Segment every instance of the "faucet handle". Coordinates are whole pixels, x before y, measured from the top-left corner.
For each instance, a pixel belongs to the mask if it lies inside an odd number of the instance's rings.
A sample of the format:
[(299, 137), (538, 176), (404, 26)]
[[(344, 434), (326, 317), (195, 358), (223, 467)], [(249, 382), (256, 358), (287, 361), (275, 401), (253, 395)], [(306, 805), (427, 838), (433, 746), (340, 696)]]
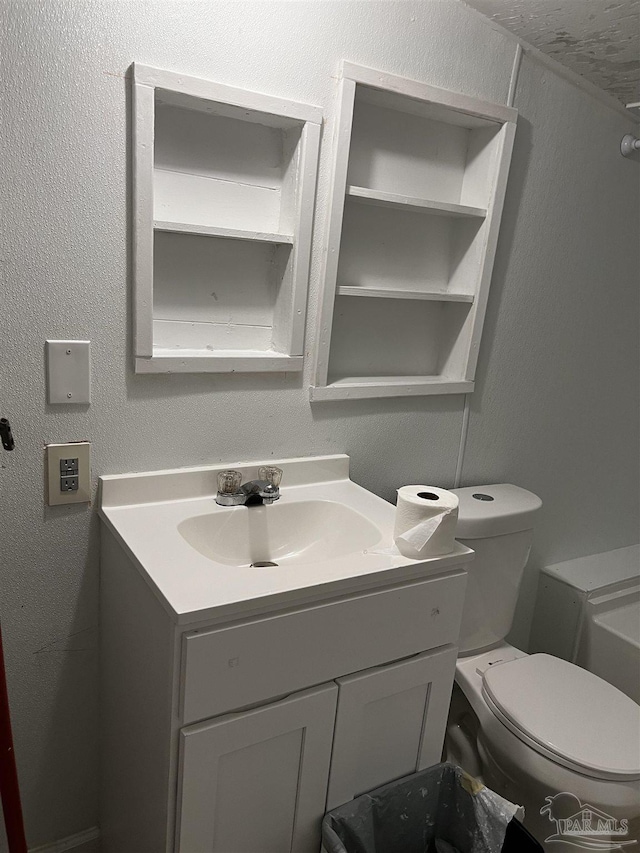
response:
[(236, 470), (223, 470), (218, 473), (217, 478), (218, 494), (223, 495), (234, 495), (239, 493), (242, 481), (242, 473)]
[(278, 489), (282, 480), (283, 472), (281, 469), (276, 466), (265, 465), (258, 468), (258, 479), (267, 482), (276, 489)]

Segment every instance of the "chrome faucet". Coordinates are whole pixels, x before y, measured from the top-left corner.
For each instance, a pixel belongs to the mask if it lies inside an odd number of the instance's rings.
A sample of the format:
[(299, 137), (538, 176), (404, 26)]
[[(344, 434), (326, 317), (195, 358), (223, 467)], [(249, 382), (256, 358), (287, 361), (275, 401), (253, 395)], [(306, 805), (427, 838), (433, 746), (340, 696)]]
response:
[(275, 466), (261, 466), (258, 470), (258, 478), (242, 484), (242, 474), (236, 470), (227, 470), (219, 472), (217, 480), (218, 484), (216, 503), (222, 506), (246, 506), (271, 504), (280, 498), (280, 485), (283, 473), (281, 469)]

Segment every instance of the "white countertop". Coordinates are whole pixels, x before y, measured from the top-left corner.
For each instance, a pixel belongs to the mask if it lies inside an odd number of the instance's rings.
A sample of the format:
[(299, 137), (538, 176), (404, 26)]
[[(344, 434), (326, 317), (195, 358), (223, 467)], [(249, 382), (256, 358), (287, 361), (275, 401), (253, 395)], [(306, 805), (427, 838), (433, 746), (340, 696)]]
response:
[[(170, 614), (180, 624), (220, 617), (252, 613), (392, 584), (453, 570), (473, 559), (473, 551), (457, 543), (451, 554), (422, 561), (412, 560), (395, 553), (384, 553), (392, 549), (395, 507), (351, 481), (348, 476), (348, 456), (337, 455), (304, 459), (267, 461), (284, 469), (280, 502), (310, 500), (342, 503), (369, 519), (381, 532), (380, 541), (370, 548), (319, 562), (263, 568), (241, 567), (220, 564), (191, 548), (178, 531), (178, 524), (194, 516), (229, 510), (215, 504), (217, 471), (230, 467), (242, 470), (244, 480), (255, 477), (258, 463), (243, 463), (159, 472), (101, 477), (99, 515), (119, 541)], [(252, 512), (251, 508), (242, 507), (233, 511)]]

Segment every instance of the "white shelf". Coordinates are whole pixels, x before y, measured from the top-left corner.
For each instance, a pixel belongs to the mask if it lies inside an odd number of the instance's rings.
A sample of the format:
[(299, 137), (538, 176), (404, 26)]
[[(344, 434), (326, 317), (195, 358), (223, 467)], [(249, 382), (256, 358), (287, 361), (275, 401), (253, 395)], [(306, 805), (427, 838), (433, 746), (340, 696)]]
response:
[(293, 235), (258, 231), (237, 229), (159, 220), (154, 220), (154, 227), (156, 231), (242, 240), (279, 244), (292, 245), (294, 240)]
[(301, 371), (303, 364), (303, 356), (291, 356), (275, 352), (263, 351), (221, 350), (216, 352), (197, 350), (186, 350), (154, 348), (153, 358), (135, 358), (135, 373), (199, 373), (280, 372)]
[(426, 213), (427, 214), (454, 217), (484, 219), (487, 215), (486, 208), (475, 207), (456, 203), (445, 202), (382, 191), (365, 187), (349, 185), (346, 193), (348, 197), (359, 203), (381, 206)]
[(491, 104), (415, 81), (344, 62), (338, 102), (327, 239), (324, 254), (324, 288), (320, 300), (316, 356), (310, 394), (313, 401), (468, 393), (472, 391), (518, 112), (499, 104)]
[(419, 396), (456, 393), (465, 394), (473, 391), (474, 382), (435, 376), (368, 376), (366, 377), (347, 377), (331, 382), (325, 386), (311, 386), (310, 391), (310, 401), (323, 401), (408, 396)]
[(420, 300), (446, 302), (473, 303), (475, 297), (471, 294), (457, 293), (441, 291), (425, 291), (376, 288), (356, 286), (338, 286), (337, 295), (341, 296), (397, 299)]
[(135, 63), (132, 76), (133, 136), (133, 324), (134, 368), (137, 373), (204, 372), (281, 372), (300, 370), (302, 365), (313, 213), (322, 111), (313, 107)]

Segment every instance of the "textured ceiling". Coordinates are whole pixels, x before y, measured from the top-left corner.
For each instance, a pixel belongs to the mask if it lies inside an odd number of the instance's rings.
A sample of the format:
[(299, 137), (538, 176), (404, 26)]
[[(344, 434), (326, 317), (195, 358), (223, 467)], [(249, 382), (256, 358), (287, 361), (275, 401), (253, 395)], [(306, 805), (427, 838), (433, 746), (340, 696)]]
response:
[(640, 100), (640, 0), (464, 0), (467, 4), (475, 8), (516, 35), (616, 97), (624, 104)]

